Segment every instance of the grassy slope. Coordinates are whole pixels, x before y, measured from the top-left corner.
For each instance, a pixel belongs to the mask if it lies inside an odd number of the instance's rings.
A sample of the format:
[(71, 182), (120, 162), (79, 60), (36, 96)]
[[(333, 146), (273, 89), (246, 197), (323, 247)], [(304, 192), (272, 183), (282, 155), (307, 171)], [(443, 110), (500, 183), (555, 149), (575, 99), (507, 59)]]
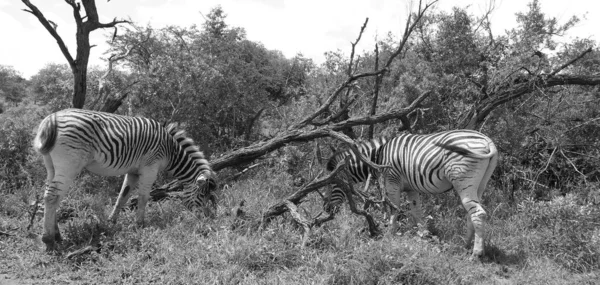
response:
[[(597, 252), (591, 247), (600, 245), (598, 228), (585, 233), (588, 240), (582, 239), (581, 244), (565, 241), (562, 237), (570, 238), (569, 232), (556, 236), (557, 224), (549, 220), (530, 218), (544, 210), (569, 206), (570, 200), (547, 206), (523, 203), (533, 211), (499, 203), (487, 206), (491, 213), (488, 252), (483, 262), (472, 262), (462, 244), (464, 211), (459, 211), (453, 194), (440, 197), (441, 207), (429, 202), (428, 209), (432, 217), (435, 238), (421, 238), (410, 228), (401, 235), (372, 239), (359, 230), (364, 228), (363, 220), (351, 214), (346, 207), (336, 219), (313, 231), (307, 249), (299, 248), (301, 233), (287, 217), (278, 219), (262, 232), (255, 231), (256, 223), (235, 221), (224, 209), (230, 208), (240, 199), (246, 199), (246, 212), (255, 216), (289, 192), (286, 175), (258, 175), (253, 179), (238, 182), (223, 193), (219, 215), (213, 220), (198, 218), (175, 202), (152, 203), (147, 212), (147, 227), (136, 227), (133, 212), (125, 212), (115, 226), (105, 221), (114, 200), (114, 194), (108, 195), (108, 191), (92, 194), (82, 190), (72, 192), (63, 204), (63, 209), (74, 208), (76, 217), (66, 218), (60, 225), (65, 238), (63, 255), (46, 255), (39, 237), (29, 237), (25, 230), (28, 223), (27, 204), (31, 191), (26, 189), (12, 195), (0, 194), (0, 231), (10, 232), (12, 236), (0, 236), (0, 279), (1, 284), (118, 284), (123, 283), (196, 284), (466, 284), (595, 284), (600, 278)], [(68, 260), (64, 255), (88, 244), (93, 236), (101, 242), (102, 250)], [(303, 205), (305, 209), (317, 211), (317, 196)], [(34, 233), (41, 234), (41, 214), (34, 227)], [(569, 221), (564, 228), (578, 221)], [(546, 216), (558, 215), (551, 211)]]

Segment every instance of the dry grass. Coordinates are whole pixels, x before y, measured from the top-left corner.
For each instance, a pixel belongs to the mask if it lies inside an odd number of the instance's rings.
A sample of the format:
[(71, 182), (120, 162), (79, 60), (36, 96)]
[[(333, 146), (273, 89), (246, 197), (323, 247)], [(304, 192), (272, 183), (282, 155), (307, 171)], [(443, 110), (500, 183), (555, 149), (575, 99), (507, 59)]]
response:
[[(280, 218), (263, 231), (257, 231), (257, 224), (251, 220), (245, 223), (235, 220), (227, 211), (241, 199), (246, 199), (246, 213), (255, 217), (290, 191), (285, 174), (278, 175), (258, 173), (254, 178), (233, 184), (222, 196), (218, 217), (213, 220), (195, 216), (173, 200), (150, 205), (147, 212), (147, 227), (136, 227), (133, 212), (125, 212), (115, 226), (105, 220), (116, 195), (107, 190), (94, 192), (89, 189), (73, 191), (63, 204), (61, 227), (65, 239), (61, 255), (47, 255), (38, 236), (41, 232), (41, 214), (37, 217), (32, 236), (25, 229), (29, 221), (28, 202), (33, 196), (30, 188), (11, 194), (0, 194), (0, 231), (10, 235), (0, 235), (0, 279), (0, 284), (150, 284), (433, 284), (594, 284), (600, 277), (600, 236), (598, 224), (600, 214), (597, 209), (581, 203), (573, 196), (543, 202), (525, 201), (517, 205), (496, 204), (487, 206), (491, 214), (487, 252), (482, 261), (469, 261), (469, 254), (462, 244), (464, 211), (457, 209), (453, 194), (439, 197), (425, 205), (432, 216), (432, 238), (421, 238), (410, 228), (402, 234), (372, 239), (364, 231), (364, 221), (350, 213), (346, 206), (335, 220), (314, 231), (306, 248), (300, 248), (301, 230), (286, 217)], [(100, 250), (68, 259), (66, 254), (91, 243), (100, 243)], [(308, 210), (316, 212), (320, 203), (316, 197), (302, 205)]]

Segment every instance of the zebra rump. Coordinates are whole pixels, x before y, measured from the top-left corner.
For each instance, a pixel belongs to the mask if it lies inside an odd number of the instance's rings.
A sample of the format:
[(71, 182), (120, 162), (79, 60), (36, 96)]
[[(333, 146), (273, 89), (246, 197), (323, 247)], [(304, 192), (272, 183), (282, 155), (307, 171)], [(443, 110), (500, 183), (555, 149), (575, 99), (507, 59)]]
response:
[(33, 146), (36, 151), (42, 154), (46, 154), (50, 152), (53, 148), (55, 144), (57, 136), (57, 129), (56, 114), (52, 114), (52, 116), (49, 116), (43, 120), (38, 129), (38, 131), (33, 143)]

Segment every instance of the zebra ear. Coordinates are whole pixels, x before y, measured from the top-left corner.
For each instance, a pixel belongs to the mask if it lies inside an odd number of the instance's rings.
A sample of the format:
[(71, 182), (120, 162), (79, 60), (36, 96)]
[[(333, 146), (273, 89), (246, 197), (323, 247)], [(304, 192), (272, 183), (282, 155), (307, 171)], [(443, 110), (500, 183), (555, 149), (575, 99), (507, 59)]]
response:
[(206, 174), (202, 174), (196, 179), (196, 183), (199, 185), (205, 185), (209, 191), (216, 189), (217, 185), (215, 180), (214, 179), (214, 178), (209, 175), (207, 176)]
[(201, 176), (200, 174), (196, 180), (197, 183), (206, 183), (208, 179), (207, 178), (203, 173)]
[(178, 130), (179, 128), (179, 123), (175, 122), (171, 122), (173, 123), (168, 123), (166, 126), (166, 127), (169, 131), (174, 130)]

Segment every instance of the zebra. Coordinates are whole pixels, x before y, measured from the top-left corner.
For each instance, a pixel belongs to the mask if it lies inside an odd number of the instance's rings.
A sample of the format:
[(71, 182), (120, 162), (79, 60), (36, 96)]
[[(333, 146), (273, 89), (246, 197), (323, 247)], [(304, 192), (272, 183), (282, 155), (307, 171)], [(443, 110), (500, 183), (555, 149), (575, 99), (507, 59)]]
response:
[(119, 194), (109, 218), (112, 222), (116, 221), (124, 205), (134, 190), (139, 193), (136, 217), (137, 223), (143, 226), (146, 206), (151, 188), (159, 172), (165, 170), (179, 180), (184, 185), (183, 196), (184, 205), (189, 208), (196, 206), (205, 207), (211, 198), (216, 187), (215, 176), (210, 164), (192, 140), (188, 138), (183, 130), (179, 130), (176, 124), (171, 124), (165, 127), (156, 121), (140, 117), (132, 117), (79, 109), (66, 109), (49, 115), (40, 123), (33, 145), (34, 149), (42, 155), (47, 174), (44, 198), (44, 231), (42, 238), (48, 252), (55, 250), (56, 243), (62, 240), (56, 218), (56, 211), (63, 196), (67, 193), (75, 178), (84, 168), (93, 173), (105, 176), (126, 175)]
[[(375, 154), (367, 157), (372, 161), (381, 165), (392, 166), (383, 170), (380, 176), (387, 195), (397, 208), (401, 205), (401, 191), (406, 192), (410, 203), (410, 212), (415, 223), (420, 224), (422, 217), (420, 193), (436, 194), (443, 193), (454, 189), (460, 197), (462, 205), (467, 211), (467, 233), (466, 246), (469, 247), (474, 238), (472, 257), (479, 257), (484, 254), (485, 232), (484, 223), (487, 214), (480, 203), (483, 192), (497, 164), (498, 152), (492, 140), (479, 132), (468, 130), (452, 130), (425, 135), (403, 134), (391, 139), (379, 147), (375, 147), (369, 152)], [(391, 232), (395, 232), (398, 228), (397, 220), (398, 212), (394, 211), (390, 218)], [(365, 176), (354, 176), (359, 179)], [(360, 164), (350, 164), (355, 167)]]
[[(366, 182), (370, 174), (373, 178), (376, 174), (369, 166), (358, 158), (355, 152), (350, 149), (335, 153), (328, 161), (325, 168), (330, 172), (334, 170), (339, 163), (347, 157), (350, 156), (348, 164), (349, 178), (353, 183)], [(335, 214), (339, 212), (340, 207), (346, 199), (346, 194), (342, 189), (335, 185), (325, 199), (323, 207), (326, 213), (331, 214)], [(372, 140), (358, 143), (356, 146), (358, 150), (366, 159), (370, 159), (372, 161), (376, 161), (377, 152), (379, 148), (387, 142), (387, 138), (383, 137), (379, 137)], [(361, 198), (365, 198), (366, 194), (359, 190), (355, 191)]]

